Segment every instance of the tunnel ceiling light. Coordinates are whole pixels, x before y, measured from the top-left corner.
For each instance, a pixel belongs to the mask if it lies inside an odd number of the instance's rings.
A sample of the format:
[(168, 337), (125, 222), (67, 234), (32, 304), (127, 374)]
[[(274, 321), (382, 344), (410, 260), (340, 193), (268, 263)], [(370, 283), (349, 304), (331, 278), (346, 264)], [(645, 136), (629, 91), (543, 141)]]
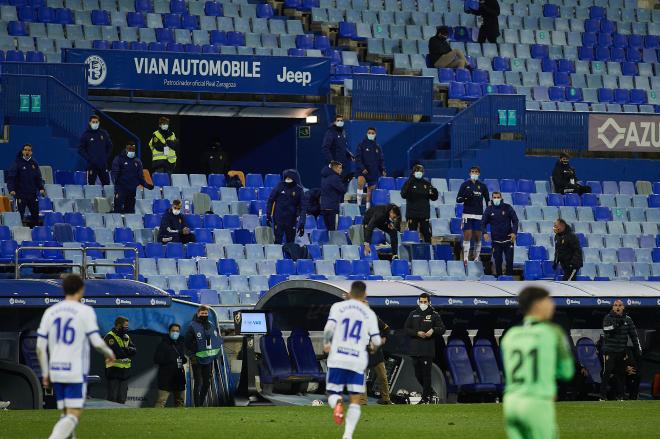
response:
[(305, 120), (307, 124), (314, 124), (318, 123), (318, 116), (314, 115), (309, 115), (311, 116), (307, 116)]

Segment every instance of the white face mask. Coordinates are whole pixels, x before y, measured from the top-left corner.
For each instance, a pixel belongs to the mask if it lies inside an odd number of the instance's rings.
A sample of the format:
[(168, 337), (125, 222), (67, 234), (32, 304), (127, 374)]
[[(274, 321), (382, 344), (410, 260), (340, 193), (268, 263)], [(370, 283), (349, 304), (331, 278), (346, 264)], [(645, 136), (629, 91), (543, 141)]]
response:
[(293, 180), (289, 178), (287, 178), (283, 181), (285, 181), (285, 183), (289, 184), (293, 183)]
[(421, 179), (423, 177), (423, 173), (424, 172), (418, 171), (414, 173), (414, 177), (418, 179)]
[(493, 199), (493, 203), (495, 206), (499, 206), (501, 203), (502, 199)]
[(179, 215), (181, 211), (180, 209), (172, 209), (172, 213), (175, 215)]
[(160, 126), (161, 130), (166, 131), (168, 130), (169, 126), (170, 125), (164, 124)]
[(92, 130), (97, 130), (99, 128), (100, 124), (99, 122), (94, 122), (96, 123), (90, 123), (90, 126)]
[(471, 173), (470, 178), (474, 181), (478, 180), (480, 175), (478, 174), (472, 174)]
[(367, 136), (368, 140), (372, 141), (375, 140), (376, 136), (375, 134), (367, 134)]
[(419, 306), (422, 311), (426, 311), (428, 309), (429, 305), (425, 303), (426, 304), (419, 304)]
[(344, 121), (342, 120), (338, 121), (336, 121), (335, 124), (337, 127), (342, 128), (344, 125)]
[(127, 157), (130, 158), (134, 158), (136, 154), (135, 151), (127, 151)]

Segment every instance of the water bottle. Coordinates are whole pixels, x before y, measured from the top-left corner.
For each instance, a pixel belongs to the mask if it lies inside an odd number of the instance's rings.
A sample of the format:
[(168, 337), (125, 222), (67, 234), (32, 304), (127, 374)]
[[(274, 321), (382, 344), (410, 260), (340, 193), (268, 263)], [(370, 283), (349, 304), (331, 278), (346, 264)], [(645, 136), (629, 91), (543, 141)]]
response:
[(190, 201), (186, 200), (184, 203), (184, 212), (185, 214), (189, 214), (190, 212)]

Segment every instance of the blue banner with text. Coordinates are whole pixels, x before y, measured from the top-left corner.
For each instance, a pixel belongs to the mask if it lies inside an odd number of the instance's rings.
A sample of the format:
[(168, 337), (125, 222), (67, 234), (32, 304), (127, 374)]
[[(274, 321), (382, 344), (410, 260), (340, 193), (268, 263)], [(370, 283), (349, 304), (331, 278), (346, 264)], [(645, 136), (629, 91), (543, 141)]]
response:
[(330, 60), (325, 58), (303, 57), (249, 56), (183, 53), (81, 49), (64, 49), (63, 54), (63, 62), (85, 64), (89, 88), (159, 91), (265, 94), (323, 96), (329, 92), (330, 76)]

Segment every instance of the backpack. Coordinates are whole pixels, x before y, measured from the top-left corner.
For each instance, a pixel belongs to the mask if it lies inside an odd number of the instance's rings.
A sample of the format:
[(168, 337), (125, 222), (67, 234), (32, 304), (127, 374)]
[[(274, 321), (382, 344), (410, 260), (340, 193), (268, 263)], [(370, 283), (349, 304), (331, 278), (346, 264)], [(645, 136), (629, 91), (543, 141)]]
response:
[(293, 243), (288, 243), (283, 246), (283, 253), (285, 257), (296, 261), (299, 259), (309, 259), (309, 253), (306, 247)]

